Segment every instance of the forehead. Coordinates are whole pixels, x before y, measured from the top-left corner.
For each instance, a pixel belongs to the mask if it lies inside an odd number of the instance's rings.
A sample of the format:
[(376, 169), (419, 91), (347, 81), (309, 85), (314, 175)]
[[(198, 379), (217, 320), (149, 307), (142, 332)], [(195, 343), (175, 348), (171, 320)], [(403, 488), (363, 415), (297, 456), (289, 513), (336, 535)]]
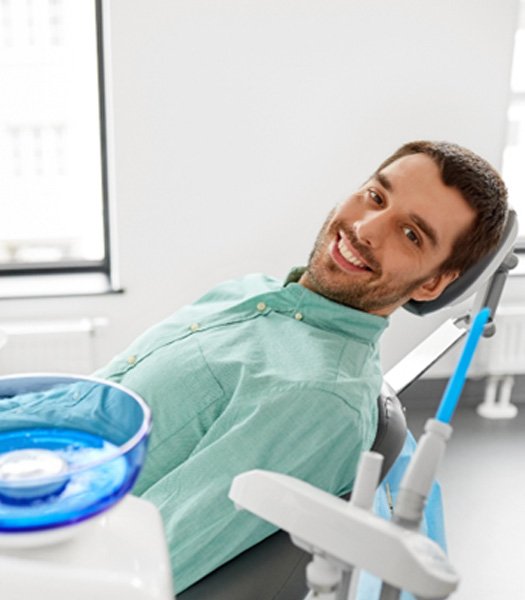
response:
[(398, 159), (380, 171), (375, 178), (385, 190), (398, 210), (415, 215), (419, 218), (429, 222), (439, 234), (439, 241), (450, 247), (457, 237), (473, 223), (475, 216), (475, 211), (463, 197), (458, 189), (444, 184), (438, 167), (431, 158), (423, 154), (415, 154)]
[(400, 185), (407, 184), (412, 186), (416, 185), (427, 186), (433, 188), (438, 184), (444, 185), (441, 180), (441, 176), (438, 165), (428, 156), (421, 153), (404, 156), (398, 159), (382, 169), (379, 173), (384, 175), (393, 180)]

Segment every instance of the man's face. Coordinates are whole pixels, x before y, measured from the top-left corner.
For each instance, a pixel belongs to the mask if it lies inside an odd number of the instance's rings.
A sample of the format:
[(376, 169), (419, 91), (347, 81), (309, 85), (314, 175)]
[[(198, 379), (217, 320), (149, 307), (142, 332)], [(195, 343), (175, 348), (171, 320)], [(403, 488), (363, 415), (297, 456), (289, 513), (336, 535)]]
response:
[(401, 158), (382, 170), (353, 195), (332, 211), (319, 234), (306, 271), (300, 281), (302, 285), (334, 301), (368, 312), (385, 316), (410, 299), (425, 301), (434, 299), (457, 277), (457, 273), (439, 273), (439, 266), (450, 256), (455, 240), (472, 225), (476, 214), (457, 190), (442, 183), (438, 168), (430, 158), (422, 153)]

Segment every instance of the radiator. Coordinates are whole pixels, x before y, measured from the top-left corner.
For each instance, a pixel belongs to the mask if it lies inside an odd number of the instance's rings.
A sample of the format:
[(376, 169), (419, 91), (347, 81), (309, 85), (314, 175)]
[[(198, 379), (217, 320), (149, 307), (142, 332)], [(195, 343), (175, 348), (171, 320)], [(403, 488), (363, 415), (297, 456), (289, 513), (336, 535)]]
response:
[(33, 372), (53, 372), (83, 374), (90, 374), (96, 366), (96, 353), (95, 336), (100, 327), (107, 324), (105, 319), (93, 318), (79, 318), (81, 319), (38, 321), (0, 322), (0, 375)]
[(525, 374), (525, 307), (517, 306), (507, 306), (499, 309), (496, 315), (496, 333), (492, 338), (484, 339), (480, 345), (477, 360), (477, 371), (482, 375), (487, 375), (484, 401), (477, 408), (479, 414), (487, 418), (498, 419), (512, 418), (516, 416), (518, 409), (511, 402), (512, 391), (514, 383), (514, 375)]
[(477, 363), (480, 374), (492, 375), (525, 374), (525, 307), (519, 306), (506, 306), (499, 309), (495, 317), (496, 333), (492, 338), (483, 339), (479, 349)]

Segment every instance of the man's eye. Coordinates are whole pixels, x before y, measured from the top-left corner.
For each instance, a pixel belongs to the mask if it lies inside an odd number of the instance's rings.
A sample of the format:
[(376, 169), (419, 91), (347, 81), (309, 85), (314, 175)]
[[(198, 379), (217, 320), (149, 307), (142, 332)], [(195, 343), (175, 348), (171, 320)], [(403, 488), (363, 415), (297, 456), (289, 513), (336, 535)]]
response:
[(403, 227), (403, 231), (408, 240), (413, 243), (417, 245), (420, 245), (420, 240), (416, 233), (415, 234), (414, 230), (407, 226)]
[(383, 204), (383, 200), (381, 196), (378, 193), (371, 189), (368, 189), (368, 194), (372, 201), (378, 205), (382, 205)]

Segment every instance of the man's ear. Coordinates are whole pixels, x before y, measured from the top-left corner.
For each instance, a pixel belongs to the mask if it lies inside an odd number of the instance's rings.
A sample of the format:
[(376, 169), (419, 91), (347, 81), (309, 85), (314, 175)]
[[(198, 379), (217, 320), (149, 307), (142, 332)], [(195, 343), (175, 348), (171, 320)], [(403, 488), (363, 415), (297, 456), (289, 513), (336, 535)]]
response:
[(440, 296), (447, 286), (460, 276), (458, 271), (451, 271), (449, 272), (445, 272), (430, 278), (413, 291), (410, 298), (411, 300), (422, 301), (428, 301), (433, 300)]

